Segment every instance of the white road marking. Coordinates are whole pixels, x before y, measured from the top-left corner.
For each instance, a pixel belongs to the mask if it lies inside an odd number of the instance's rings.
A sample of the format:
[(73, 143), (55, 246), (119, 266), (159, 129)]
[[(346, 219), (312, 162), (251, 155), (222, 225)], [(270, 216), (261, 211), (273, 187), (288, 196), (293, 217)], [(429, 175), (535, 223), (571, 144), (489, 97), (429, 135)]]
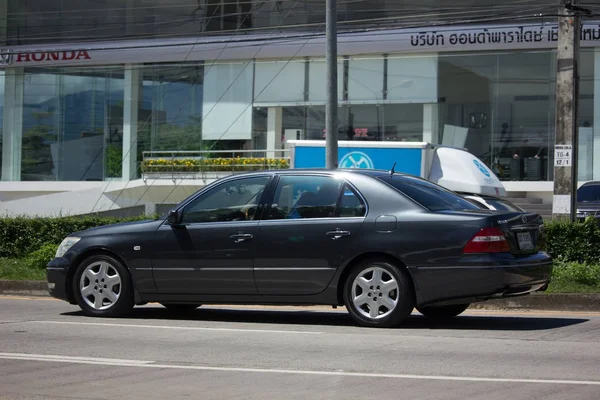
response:
[(135, 328), (163, 329), (180, 330), (216, 331), (253, 333), (265, 333), (288, 334), (300, 334), (319, 335), (325, 332), (309, 331), (277, 330), (268, 330), (233, 328), (220, 328), (198, 327), (173, 326), (151, 325), (126, 324), (110, 323), (77, 322), (57, 321), (27, 321), (27, 323), (69, 325), (98, 326), (114, 327)]
[(468, 382), (503, 383), (546, 384), (577, 385), (585, 385), (600, 386), (600, 381), (574, 380), (536, 379), (506, 378), (496, 378), (461, 376), (394, 374), (386, 374), (340, 371), (327, 371), (305, 370), (249, 368), (223, 367), (165, 364), (158, 364), (152, 361), (132, 360), (115, 360), (99, 358), (76, 357), (56, 355), (43, 355), (16, 353), (0, 353), (0, 359), (5, 359), (50, 362), (129, 367), (164, 369), (235, 372), (308, 375), (354, 377), (417, 380), (457, 381)]
[(66, 359), (71, 360), (74, 362), (86, 362), (101, 363), (110, 365), (117, 364), (140, 365), (153, 363), (151, 361), (133, 360), (117, 359), (105, 358), (83, 357), (72, 356), (54, 355), (31, 354), (21, 353), (0, 353), (0, 358), (11, 359), (36, 360), (39, 361), (61, 361)]

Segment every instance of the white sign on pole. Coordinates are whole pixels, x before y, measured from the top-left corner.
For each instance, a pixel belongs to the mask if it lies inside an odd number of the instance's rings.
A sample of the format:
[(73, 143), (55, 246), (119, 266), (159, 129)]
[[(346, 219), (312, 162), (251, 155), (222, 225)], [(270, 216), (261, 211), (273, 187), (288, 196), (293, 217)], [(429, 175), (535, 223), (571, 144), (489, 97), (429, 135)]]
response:
[(572, 145), (555, 145), (555, 149), (554, 166), (557, 167), (572, 167)]

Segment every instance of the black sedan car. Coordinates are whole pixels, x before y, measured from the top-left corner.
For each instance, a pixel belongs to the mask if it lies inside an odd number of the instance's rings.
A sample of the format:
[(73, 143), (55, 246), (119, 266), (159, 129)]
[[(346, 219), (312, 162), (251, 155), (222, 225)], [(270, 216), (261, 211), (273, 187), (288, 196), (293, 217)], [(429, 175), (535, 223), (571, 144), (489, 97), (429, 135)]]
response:
[(540, 249), (543, 239), (542, 219), (536, 214), (483, 210), (455, 193), (417, 177), (385, 171), (363, 170), (288, 170), (249, 173), (227, 177), (209, 185), (182, 202), (163, 219), (106, 226), (75, 233), (65, 239), (46, 269), (51, 295), (77, 305), (89, 316), (118, 316), (128, 313), (135, 305), (157, 302), (174, 311), (192, 310), (203, 304), (305, 304), (344, 305), (358, 325), (388, 328), (402, 323), (415, 308), (427, 317), (451, 317), (460, 314), (473, 302), (499, 297), (521, 295), (545, 289), (551, 277), (552, 259)]

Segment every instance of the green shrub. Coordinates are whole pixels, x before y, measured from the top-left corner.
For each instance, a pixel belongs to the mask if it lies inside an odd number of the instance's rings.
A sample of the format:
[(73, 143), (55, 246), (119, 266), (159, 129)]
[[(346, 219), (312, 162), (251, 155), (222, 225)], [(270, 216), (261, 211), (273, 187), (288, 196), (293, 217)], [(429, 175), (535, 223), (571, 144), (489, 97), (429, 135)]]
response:
[(600, 227), (594, 218), (590, 218), (583, 222), (555, 221), (545, 223), (546, 239), (546, 250), (555, 260), (563, 262), (572, 262), (592, 264), (600, 264)]
[(33, 252), (26, 257), (25, 262), (27, 267), (31, 269), (45, 269), (46, 266), (55, 256), (58, 246), (50, 243), (44, 245), (39, 249)]
[(600, 265), (596, 264), (583, 264), (572, 262), (556, 262), (553, 269), (553, 281), (567, 283), (565, 282), (594, 287), (600, 287)]
[(123, 218), (90, 216), (84, 217), (33, 218), (26, 217), (6, 218), (0, 218), (0, 257), (15, 258), (23, 258), (40, 249), (47, 244), (58, 246), (64, 238), (75, 232), (95, 227), (116, 223), (140, 220), (149, 218), (144, 216)]

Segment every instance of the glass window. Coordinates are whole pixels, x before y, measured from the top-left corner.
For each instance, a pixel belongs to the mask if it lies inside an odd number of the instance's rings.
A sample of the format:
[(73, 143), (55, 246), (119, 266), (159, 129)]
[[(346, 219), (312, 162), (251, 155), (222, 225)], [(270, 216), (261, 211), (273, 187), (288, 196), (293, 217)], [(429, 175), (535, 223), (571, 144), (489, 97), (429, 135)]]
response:
[(263, 177), (256, 177), (239, 179), (229, 182), (224, 183), (199, 196), (199, 197), (185, 207), (182, 217), (182, 223), (199, 223), (240, 221), (253, 220), (255, 216), (261, 196), (270, 178), (264, 175)]
[[(144, 151), (168, 151), (172, 150), (185, 151), (202, 150), (205, 145), (202, 141), (203, 77), (204, 69), (202, 63), (187, 63), (185, 64), (153, 65), (145, 66), (140, 72), (142, 82), (138, 105), (137, 154), (138, 162), (142, 161)], [(158, 153), (154, 156), (165, 156)]]
[(124, 96), (123, 68), (107, 68), (60, 68), (44, 69), (30, 68), (25, 70), (24, 83), (22, 156), (21, 163), (21, 180), (26, 181), (96, 181), (121, 175), (122, 153), (123, 100)]
[(323, 176), (282, 176), (279, 180), (273, 202), (269, 210), (267, 218), (272, 219), (324, 218), (330, 218), (335, 216), (335, 211), (343, 182), (334, 178)]
[(360, 197), (346, 184), (344, 190), (340, 199), (339, 207), (338, 216), (343, 218), (346, 217), (363, 217), (366, 213), (366, 207), (364, 203)]
[(553, 141), (554, 129), (555, 53), (551, 51), (515, 51), (496, 53), (445, 54), (439, 56), (439, 118), (440, 142), (445, 145), (451, 137), (461, 139), (453, 145), (467, 148), (470, 152), (485, 162), (501, 180), (525, 180), (536, 181), (552, 179), (553, 166), (552, 153), (549, 149)]
[(405, 176), (392, 176), (378, 177), (378, 179), (393, 187), (416, 202), (432, 211), (453, 210), (475, 210), (480, 208), (458, 195), (430, 182), (421, 179)]

